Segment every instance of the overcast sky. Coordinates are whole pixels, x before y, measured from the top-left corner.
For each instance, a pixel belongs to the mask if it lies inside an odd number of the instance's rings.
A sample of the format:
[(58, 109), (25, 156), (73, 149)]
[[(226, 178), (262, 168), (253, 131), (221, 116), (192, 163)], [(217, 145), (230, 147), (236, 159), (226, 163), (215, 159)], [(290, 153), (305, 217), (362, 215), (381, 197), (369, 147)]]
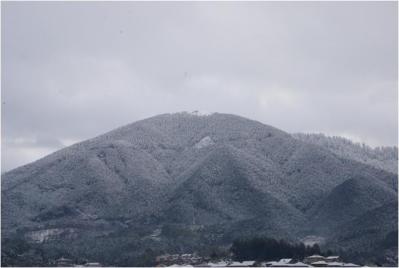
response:
[(119, 126), (161, 113), (197, 110), (238, 114), (279, 128), (288, 132), (320, 132), (330, 135), (340, 135), (375, 146), (397, 144), (398, 101), (397, 82), (397, 2), (389, 2), (153, 2), (2, 2), (2, 171), (25, 164), (72, 143), (96, 136)]

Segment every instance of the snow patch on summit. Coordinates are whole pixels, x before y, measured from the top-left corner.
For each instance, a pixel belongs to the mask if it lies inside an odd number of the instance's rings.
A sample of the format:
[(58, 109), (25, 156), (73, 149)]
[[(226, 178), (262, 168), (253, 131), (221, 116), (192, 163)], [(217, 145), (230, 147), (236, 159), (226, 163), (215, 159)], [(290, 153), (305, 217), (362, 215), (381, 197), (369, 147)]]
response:
[(199, 149), (207, 147), (215, 144), (213, 140), (208, 136), (206, 136), (193, 146), (197, 149)]
[(209, 116), (215, 113), (204, 111), (200, 111), (196, 110), (194, 111), (190, 111), (192, 112), (186, 111), (181, 113), (193, 116)]
[(192, 112), (190, 112), (191, 115), (202, 116), (208, 116), (213, 114), (214, 113), (204, 111), (200, 111), (196, 110)]

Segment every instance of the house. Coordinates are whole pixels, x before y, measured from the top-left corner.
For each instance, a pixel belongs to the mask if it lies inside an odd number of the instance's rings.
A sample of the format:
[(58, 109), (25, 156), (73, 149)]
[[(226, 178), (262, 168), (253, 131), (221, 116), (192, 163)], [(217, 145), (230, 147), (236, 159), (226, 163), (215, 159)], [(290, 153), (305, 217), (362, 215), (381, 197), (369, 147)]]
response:
[(195, 264), (194, 267), (211, 267), (214, 266), (208, 263), (204, 263), (206, 262), (203, 263)]
[(320, 261), (325, 261), (325, 257), (320, 255), (311, 255), (313, 256), (309, 256), (304, 259), (304, 262), (308, 264), (309, 264)]
[(340, 257), (338, 256), (329, 256), (325, 258), (325, 261), (328, 262), (338, 262), (340, 261)]
[(290, 267), (308, 267), (310, 266), (302, 262), (298, 262), (290, 264)]
[(332, 262), (327, 262), (327, 266), (330, 267), (343, 267), (344, 263), (340, 262), (335, 262), (336, 261)]
[(308, 267), (310, 266), (304, 263), (300, 262), (298, 262), (294, 263), (292, 259), (281, 259), (280, 261), (276, 262), (277, 261), (267, 262), (266, 265), (268, 267)]
[(289, 267), (289, 265), (287, 263), (278, 261), (271, 261), (266, 263), (266, 267)]
[(267, 262), (266, 265), (268, 267), (289, 267), (289, 263), (293, 260), (291, 259), (280, 259), (279, 261), (275, 261)]
[(255, 263), (255, 261), (245, 261), (241, 262), (233, 262), (228, 264), (227, 267), (250, 267), (254, 265)]
[(344, 262), (343, 267), (359, 267), (361, 266), (351, 263), (345, 263)]
[(192, 254), (182, 254), (181, 257), (181, 259), (185, 260), (189, 259), (194, 255)]
[(56, 266), (59, 267), (73, 267), (73, 262), (72, 260), (67, 258), (62, 257), (56, 260)]
[(255, 262), (256, 261), (244, 261), (242, 262), (243, 266), (247, 267), (251, 267), (254, 266)]
[(89, 262), (84, 265), (86, 267), (101, 267), (102, 265), (98, 262)]
[(229, 267), (241, 267), (241, 262), (232, 262), (227, 265)]
[(228, 266), (228, 262), (224, 261), (218, 261), (220, 262), (213, 263), (211, 262), (206, 264), (210, 267), (226, 267)]
[(274, 262), (274, 263), (269, 266), (272, 267), (289, 267), (292, 265), (288, 263)]
[(327, 267), (359, 267), (361, 266), (351, 263), (335, 262), (327, 262)]
[(286, 263), (287, 264), (292, 262), (292, 259), (290, 258), (283, 258), (285, 259), (280, 259), (280, 261), (278, 262), (282, 263)]
[(328, 263), (323, 260), (321, 260), (319, 261), (313, 262), (312, 261), (311, 266), (318, 267), (327, 267), (328, 265)]

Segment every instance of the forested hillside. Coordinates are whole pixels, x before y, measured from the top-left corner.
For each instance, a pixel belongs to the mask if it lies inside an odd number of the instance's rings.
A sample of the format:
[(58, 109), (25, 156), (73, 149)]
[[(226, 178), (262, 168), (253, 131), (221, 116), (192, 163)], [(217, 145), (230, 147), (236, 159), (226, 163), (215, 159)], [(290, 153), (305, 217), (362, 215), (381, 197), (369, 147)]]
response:
[(341, 137), (334, 136), (330, 137), (323, 134), (314, 134), (296, 133), (291, 135), (295, 138), (308, 143), (319, 145), (331, 151), (341, 157), (354, 160), (397, 174), (398, 172), (398, 147), (395, 146), (391, 147), (379, 147), (373, 148), (365, 144), (352, 142), (351, 140)]

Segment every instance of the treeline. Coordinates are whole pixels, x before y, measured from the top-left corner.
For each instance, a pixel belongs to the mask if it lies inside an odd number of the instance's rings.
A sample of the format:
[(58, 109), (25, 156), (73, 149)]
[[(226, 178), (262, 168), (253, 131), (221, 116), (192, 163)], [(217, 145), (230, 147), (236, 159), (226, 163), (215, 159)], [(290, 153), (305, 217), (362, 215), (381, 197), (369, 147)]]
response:
[[(282, 258), (291, 258), (303, 261), (304, 257), (316, 254), (323, 255), (318, 244), (314, 244), (313, 246), (306, 246), (302, 243), (298, 243), (292, 244), (284, 240), (277, 240), (272, 238), (262, 237), (255, 237), (257, 238), (243, 239), (235, 240), (232, 245), (230, 250), (233, 254), (235, 260), (240, 261), (248, 260), (267, 261), (278, 260)], [(329, 251), (325, 253), (329, 255), (333, 252)]]

